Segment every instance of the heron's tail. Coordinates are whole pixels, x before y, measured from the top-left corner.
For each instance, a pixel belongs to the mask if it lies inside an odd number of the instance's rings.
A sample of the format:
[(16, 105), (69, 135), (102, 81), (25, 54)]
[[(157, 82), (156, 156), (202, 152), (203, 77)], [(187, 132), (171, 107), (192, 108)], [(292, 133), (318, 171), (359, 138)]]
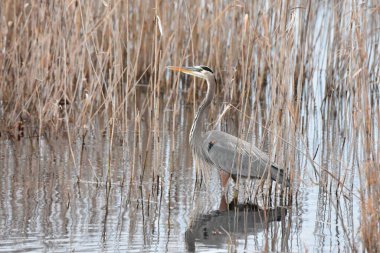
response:
[(284, 170), (277, 167), (278, 166), (272, 165), (271, 170), (271, 176), (272, 180), (277, 181), (277, 183), (282, 184), (284, 179), (286, 180), (285, 185), (286, 187), (290, 187), (290, 182), (289, 178), (285, 178), (284, 174)]

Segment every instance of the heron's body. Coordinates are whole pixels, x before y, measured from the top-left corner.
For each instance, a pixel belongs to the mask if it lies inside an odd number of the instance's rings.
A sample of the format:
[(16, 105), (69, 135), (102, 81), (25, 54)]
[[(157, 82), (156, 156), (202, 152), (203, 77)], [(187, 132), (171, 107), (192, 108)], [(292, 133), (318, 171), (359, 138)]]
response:
[(257, 178), (255, 179), (267, 178), (269, 172), (274, 181), (279, 175), (281, 183), (282, 181), (283, 173), (276, 164), (271, 163), (268, 155), (250, 143), (227, 133), (220, 131), (214, 130), (205, 133), (202, 135), (203, 141), (201, 150), (202, 154), (198, 154), (198, 149), (195, 149), (195, 153), (198, 157), (202, 156), (206, 158), (205, 161), (219, 169), (224, 171), (231, 175), (234, 178), (238, 177), (247, 178)]
[[(210, 104), (214, 96), (215, 92), (216, 81), (213, 73), (211, 69), (205, 66), (196, 66), (194, 67), (167, 67), (170, 69), (205, 79), (208, 85), (207, 93), (200, 105), (194, 119), (189, 137), (189, 141), (193, 151), (197, 158), (219, 169), (221, 173), (222, 189), (227, 184), (228, 177), (226, 181), (226, 175), (235, 179), (240, 177), (245, 178), (267, 178), (269, 174), (271, 178), (281, 184), (284, 178), (283, 171), (277, 165), (271, 162), (267, 154), (262, 151), (254, 145), (227, 133), (214, 130), (202, 134), (202, 122), (205, 111)], [(287, 185), (290, 183), (287, 180)]]

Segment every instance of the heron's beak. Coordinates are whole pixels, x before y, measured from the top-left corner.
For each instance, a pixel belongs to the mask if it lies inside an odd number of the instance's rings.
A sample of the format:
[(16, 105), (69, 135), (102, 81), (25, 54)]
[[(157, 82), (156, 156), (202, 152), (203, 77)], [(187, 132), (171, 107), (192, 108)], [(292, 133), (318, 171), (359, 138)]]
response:
[(198, 71), (200, 70), (194, 67), (181, 67), (171, 66), (166, 67), (170, 70), (175, 71), (181, 72), (186, 74), (202, 78), (204, 78), (204, 76)]

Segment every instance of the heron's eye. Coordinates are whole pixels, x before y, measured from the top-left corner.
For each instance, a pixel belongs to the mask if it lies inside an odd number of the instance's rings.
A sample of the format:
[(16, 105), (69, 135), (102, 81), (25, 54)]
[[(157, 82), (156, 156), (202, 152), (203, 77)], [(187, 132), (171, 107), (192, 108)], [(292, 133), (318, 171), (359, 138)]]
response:
[(213, 73), (213, 72), (209, 67), (205, 66), (201, 66), (202, 69), (206, 71), (210, 71), (209, 72)]

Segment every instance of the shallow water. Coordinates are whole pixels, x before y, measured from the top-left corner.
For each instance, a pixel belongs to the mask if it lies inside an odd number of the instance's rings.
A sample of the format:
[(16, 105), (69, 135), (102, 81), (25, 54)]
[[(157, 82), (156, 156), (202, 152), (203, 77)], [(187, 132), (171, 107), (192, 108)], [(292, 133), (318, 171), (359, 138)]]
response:
[[(179, 128), (175, 130), (165, 129), (158, 133), (159, 142), (147, 143), (148, 131), (143, 130), (140, 135), (135, 131), (130, 131), (111, 140), (107, 131), (102, 135), (95, 132), (88, 133), (84, 139), (79, 138), (69, 141), (67, 137), (26, 137), (19, 140), (3, 138), (0, 143), (1, 192), (0, 197), (0, 252), (23, 252), (27, 251), (56, 252), (126, 251), (131, 252), (182, 252), (187, 250), (201, 252), (225, 252), (229, 250), (245, 251), (292, 251), (343, 252), (360, 249), (359, 210), (358, 198), (345, 188), (336, 187), (336, 181), (329, 179), (326, 188), (318, 185), (313, 168), (304, 155), (300, 154), (294, 164), (299, 174), (292, 195), (292, 202), (286, 202), (282, 207), (277, 201), (268, 211), (246, 210), (232, 210), (222, 215), (216, 213), (221, 195), (217, 172), (211, 169), (205, 183), (200, 186), (191, 152), (187, 143), (189, 127), (192, 116), (191, 110), (183, 109)], [(355, 173), (348, 141), (342, 147), (343, 139), (339, 133), (338, 119), (326, 122), (314, 112), (315, 123), (311, 120), (306, 127), (306, 140), (310, 148), (319, 146), (315, 161), (331, 171), (348, 172), (347, 180), (354, 178), (348, 173)], [(348, 170), (342, 169), (342, 165), (333, 158), (338, 155), (349, 165)], [(240, 203), (250, 194), (239, 188)], [(353, 181), (353, 193), (357, 194), (358, 182)], [(262, 205), (265, 198), (258, 197), (257, 204)], [(229, 192), (231, 197), (234, 188), (230, 185)]]
[[(370, 3), (314, 1), (307, 5), (297, 2), (253, 3), (228, 2), (218, 5), (202, 1), (202, 7), (176, 4), (171, 12), (136, 3), (113, 5), (104, 12), (105, 1), (87, 5), (86, 24), (81, 29), (77, 18), (36, 22), (26, 14), (35, 9), (39, 14), (57, 10), (77, 15), (75, 0), (67, 6), (48, 5), (43, 8), (33, 8), (33, 4), (19, 3), (20, 13), (4, 5), (9, 11), (3, 37), (5, 54), (3, 94), (0, 99), (0, 119), (6, 122), (0, 129), (0, 252), (182, 252), (186, 251), (209, 252), (263, 252), (344, 252), (363, 251), (360, 226), (360, 189), (366, 190), (366, 171), (366, 162), (378, 165), (379, 134), (378, 29), (376, 6)], [(222, 214), (217, 213), (221, 194), (217, 171), (213, 168), (202, 179), (197, 171), (202, 165), (197, 164), (190, 151), (188, 136), (194, 114), (192, 109), (198, 107), (205, 86), (199, 80), (189, 85), (194, 79), (168, 72), (162, 75), (163, 64), (199, 62), (214, 64), (218, 85), (218, 96), (213, 101), (205, 129), (216, 128), (243, 138), (263, 149), (292, 176), (292, 188), (280, 196), (275, 184), (271, 187), (266, 184), (263, 191), (257, 191), (258, 181), (236, 186), (239, 193), (239, 203), (250, 202), (243, 210), (234, 209)], [(56, 26), (68, 20), (67, 31), (55, 35), (43, 29)], [(43, 127), (59, 128), (58, 137), (47, 133), (40, 135)], [(30, 129), (26, 122), (50, 122), (39, 129)], [(227, 195), (231, 200), (236, 187), (230, 182)], [(228, 102), (238, 109), (230, 108), (217, 123)], [(88, 124), (89, 130), (76, 128), (69, 124)], [(87, 35), (92, 43), (83, 43), (82, 35)], [(195, 33), (187, 33), (193, 23)], [(30, 100), (28, 90), (37, 96)], [(25, 130), (23, 136), (12, 133)], [(253, 203), (266, 210), (257, 210)], [(109, 44), (107, 37), (116, 39)]]

